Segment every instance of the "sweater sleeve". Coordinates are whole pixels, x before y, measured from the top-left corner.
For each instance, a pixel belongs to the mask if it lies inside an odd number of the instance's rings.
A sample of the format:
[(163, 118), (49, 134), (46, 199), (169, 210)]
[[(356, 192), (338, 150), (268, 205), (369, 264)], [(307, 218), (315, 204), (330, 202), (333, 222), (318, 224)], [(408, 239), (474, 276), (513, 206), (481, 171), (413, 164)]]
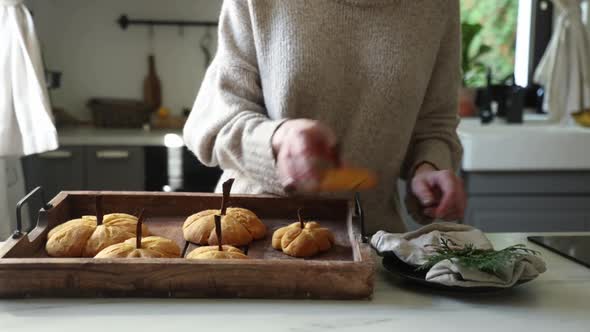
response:
[(256, 182), (270, 192), (275, 192), (280, 189), (271, 142), (272, 135), (284, 120), (271, 120), (264, 107), (263, 96), (257, 61), (248, 1), (238, 0), (225, 0), (222, 7), (219, 23), (218, 49), (215, 57), (205, 76), (191, 113), (184, 128), (183, 134), (186, 145), (205, 166), (219, 166), (223, 169), (236, 171)]
[(420, 109), (402, 171), (402, 177), (408, 180), (412, 177), (416, 167), (422, 163), (427, 162), (439, 169), (458, 170), (462, 155), (462, 148), (456, 132), (459, 120), (458, 115), (458, 93), (461, 81), (460, 58), (461, 42), (459, 4), (459, 0), (450, 0), (452, 4), (446, 29), (441, 41), (435, 64), (421, 109)]
[[(432, 73), (423, 104), (420, 110), (413, 133), (409, 149), (405, 159), (402, 171), (402, 177), (407, 180), (408, 190), (416, 167), (425, 162), (429, 163), (441, 170), (455, 170), (459, 168), (462, 155), (462, 147), (456, 131), (459, 121), (458, 114), (458, 90), (461, 82), (460, 59), (461, 42), (459, 4), (459, 0), (451, 0), (452, 8), (445, 32), (441, 41), (434, 69)], [(415, 196), (410, 193), (406, 197), (405, 202), (408, 212), (417, 223), (426, 224), (434, 220), (422, 214), (421, 204)]]

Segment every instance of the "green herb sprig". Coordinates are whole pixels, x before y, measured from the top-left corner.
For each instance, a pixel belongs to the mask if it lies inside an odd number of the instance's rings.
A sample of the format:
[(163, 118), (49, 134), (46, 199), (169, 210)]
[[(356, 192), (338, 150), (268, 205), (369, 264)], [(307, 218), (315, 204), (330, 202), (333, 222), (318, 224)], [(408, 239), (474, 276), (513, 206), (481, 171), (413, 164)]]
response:
[(454, 261), (458, 264), (467, 267), (495, 274), (501, 269), (526, 255), (540, 255), (538, 251), (526, 248), (524, 244), (519, 244), (508, 247), (501, 250), (490, 250), (478, 249), (472, 244), (467, 244), (462, 247), (458, 246), (456, 243), (449, 239), (441, 238), (441, 246), (434, 246), (436, 254), (427, 258), (427, 262), (417, 268), (418, 271), (427, 271), (439, 262), (446, 260)]

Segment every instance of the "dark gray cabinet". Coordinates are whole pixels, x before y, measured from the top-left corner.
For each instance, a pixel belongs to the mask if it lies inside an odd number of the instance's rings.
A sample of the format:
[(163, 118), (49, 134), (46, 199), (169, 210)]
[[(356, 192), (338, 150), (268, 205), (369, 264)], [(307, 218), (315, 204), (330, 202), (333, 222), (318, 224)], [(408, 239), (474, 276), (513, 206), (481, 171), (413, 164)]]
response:
[(470, 198), (466, 220), (469, 224), (489, 232), (530, 232), (581, 231), (590, 230), (590, 197), (540, 197), (510, 196), (508, 197), (480, 197)]
[(145, 190), (144, 152), (142, 147), (133, 147), (65, 146), (58, 150), (23, 158), (23, 165), (28, 192), (37, 186), (43, 186), (49, 199), (61, 191), (68, 190), (119, 190), (138, 191)]
[(184, 148), (180, 150), (174, 150), (161, 146), (63, 146), (59, 150), (23, 158), (23, 166), (28, 192), (37, 186), (44, 186), (49, 199), (64, 190), (82, 190), (159, 191), (169, 189), (177, 191), (204, 192), (212, 192), (221, 174), (221, 170), (217, 167), (211, 168), (203, 166), (191, 152)]
[[(23, 168), (27, 192), (40, 185), (45, 189), (47, 199), (51, 199), (61, 191), (76, 190), (157, 191), (167, 190), (201, 192), (212, 192), (222, 171), (218, 168), (210, 168), (203, 166), (185, 147), (180, 150), (170, 149), (164, 146), (62, 146), (58, 150), (22, 158)], [(40, 202), (32, 199), (28, 206), (29, 216), (36, 216), (41, 206)], [(25, 224), (26, 229), (31, 226)]]
[(146, 190), (144, 181), (145, 177), (143, 147), (137, 147), (109, 146), (107, 147), (88, 147), (84, 150), (87, 164), (86, 185), (87, 190), (115, 190), (138, 191)]
[(479, 228), (487, 232), (549, 232), (590, 231), (590, 172), (476, 172), (463, 174), (468, 198), (468, 204), (464, 222)]
[(85, 156), (83, 147), (62, 147), (58, 150), (30, 156), (23, 158), (23, 167), (26, 184), (28, 191), (37, 186), (42, 186), (45, 190), (46, 194), (48, 198), (54, 197), (58, 193), (63, 190), (81, 190), (85, 189)]

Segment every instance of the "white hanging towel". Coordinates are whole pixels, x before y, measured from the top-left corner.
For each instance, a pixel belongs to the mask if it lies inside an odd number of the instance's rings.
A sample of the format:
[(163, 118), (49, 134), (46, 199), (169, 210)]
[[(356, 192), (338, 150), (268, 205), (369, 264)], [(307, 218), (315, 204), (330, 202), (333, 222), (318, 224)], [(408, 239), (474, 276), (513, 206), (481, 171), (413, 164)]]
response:
[(542, 59), (535, 72), (534, 81), (545, 87), (545, 98), (544, 107), (549, 113), (551, 120), (563, 124), (573, 124), (571, 113), (579, 111), (581, 107), (588, 108), (590, 104), (590, 36), (583, 23), (581, 7), (581, 0), (552, 0), (561, 11), (556, 23), (552, 38)]
[(57, 131), (52, 121), (51, 111), (38, 39), (36, 35), (32, 18), (28, 10), (20, 0), (0, 0), (0, 157), (28, 155), (58, 149)]

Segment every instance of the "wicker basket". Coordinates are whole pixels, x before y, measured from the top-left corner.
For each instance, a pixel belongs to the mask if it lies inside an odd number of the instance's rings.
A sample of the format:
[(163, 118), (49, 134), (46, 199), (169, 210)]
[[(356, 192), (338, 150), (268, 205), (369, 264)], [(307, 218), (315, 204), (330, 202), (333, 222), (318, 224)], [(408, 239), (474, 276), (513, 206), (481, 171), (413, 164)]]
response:
[(149, 123), (152, 108), (148, 105), (141, 101), (136, 100), (124, 99), (93, 98), (89, 100), (87, 104), (91, 111), (94, 125), (97, 127), (134, 128), (141, 128), (145, 123)]

